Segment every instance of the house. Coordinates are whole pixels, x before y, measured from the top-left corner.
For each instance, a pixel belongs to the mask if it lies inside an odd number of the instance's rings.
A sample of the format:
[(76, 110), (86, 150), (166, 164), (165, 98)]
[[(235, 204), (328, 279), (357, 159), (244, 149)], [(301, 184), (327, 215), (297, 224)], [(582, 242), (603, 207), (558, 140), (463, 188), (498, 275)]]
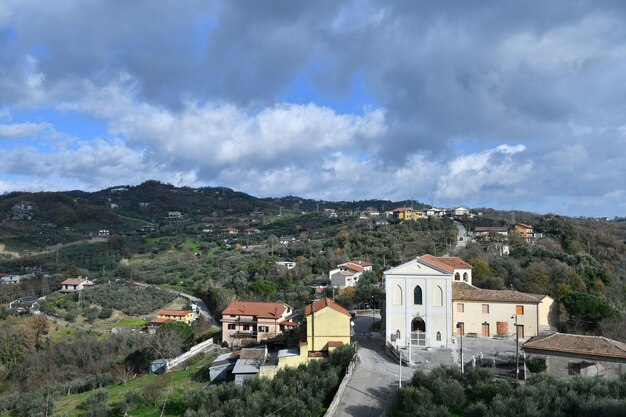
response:
[(222, 380), (226, 380), (228, 376), (232, 372), (239, 357), (240, 352), (229, 352), (220, 355), (212, 362), (209, 368), (209, 372), (210, 382), (216, 382)]
[(22, 278), (21, 276), (17, 275), (2, 273), (0, 273), (0, 285), (5, 285), (18, 284), (21, 282)]
[(338, 265), (338, 268), (334, 269), (329, 272), (329, 279), (332, 286), (336, 286), (342, 288), (355, 286), (363, 272), (372, 270), (372, 265), (370, 262), (362, 260), (354, 260), (356, 261), (351, 261)]
[(171, 219), (179, 219), (183, 217), (183, 214), (179, 211), (169, 211), (167, 215), (168, 218)]
[(626, 344), (618, 341), (599, 336), (591, 336), (556, 333), (534, 337), (525, 342), (521, 347), (527, 362), (532, 358), (545, 364), (545, 372), (551, 376), (563, 378), (578, 376), (596, 377), (606, 379), (615, 379), (626, 374)]
[(424, 210), (423, 215), (427, 217), (439, 218), (444, 216), (445, 215), (445, 211), (444, 209), (436, 208), (431, 208)]
[(481, 289), (464, 282), (454, 282), (452, 288), (452, 319), (455, 324), (455, 333), (461, 335), (470, 334), (483, 337), (502, 336), (510, 336), (515, 334), (515, 316), (517, 320), (517, 331), (520, 338), (536, 336), (545, 331), (556, 330), (558, 322), (558, 304), (550, 297), (546, 295), (537, 295), (508, 290), (491, 290)]
[(64, 293), (72, 293), (76, 292), (81, 291), (87, 287), (92, 286), (95, 284), (88, 279), (80, 278), (73, 278), (64, 280), (61, 284), (61, 288), (59, 292)]
[(296, 242), (296, 241), (295, 237), (289, 236), (283, 236), (279, 238), (279, 243), (286, 246), (290, 244), (292, 244)]
[(451, 348), (454, 343), (454, 336), (468, 334), (478, 337), (507, 336), (514, 334), (516, 321), (520, 338), (534, 336), (545, 330), (555, 328), (558, 318), (558, 306), (551, 297), (514, 291), (483, 290), (472, 285), (472, 267), (461, 259), (454, 257), (435, 257), (431, 255), (424, 255), (385, 272), (386, 308), (385, 328), (387, 342), (398, 347), (405, 347), (410, 362), (416, 348)]
[(488, 236), (492, 234), (504, 236), (504, 237), (508, 237), (508, 230), (510, 230), (506, 227), (487, 227), (477, 226), (476, 228), (475, 226), (474, 234), (476, 237), (481, 236)]
[(230, 304), (222, 313), (222, 320), (223, 340), (228, 342), (231, 347), (236, 346), (244, 346), (251, 343), (258, 343), (264, 340), (281, 334), (286, 330), (295, 327), (295, 323), (288, 321), (293, 312), (293, 308), (284, 303), (249, 302), (243, 301), (237, 301)]
[(452, 214), (457, 217), (468, 216), (470, 215), (470, 213), (469, 209), (466, 208), (461, 206), (452, 210)]
[(530, 225), (522, 223), (516, 223), (512, 231), (517, 234), (521, 236), (524, 240), (525, 242), (530, 243), (534, 240), (535, 236), (534, 234), (533, 227)]
[[(167, 320), (172, 321), (176, 321), (183, 322), (189, 325), (196, 319), (192, 310), (163, 309), (158, 311), (156, 320), (162, 324), (168, 322)], [(153, 320), (151, 323), (158, 323)]]
[(106, 237), (110, 236), (110, 231), (106, 229), (102, 229), (97, 232), (97, 236), (102, 237)]
[(239, 230), (235, 228), (231, 227), (227, 227), (227, 228), (222, 229), (223, 233), (230, 235), (237, 235), (239, 232)]
[(296, 262), (288, 261), (277, 261), (276, 264), (278, 267), (287, 269), (288, 270), (294, 269), (296, 266), (297, 265)]
[(164, 324), (169, 323), (177, 321), (176, 320), (169, 318), (159, 317), (157, 317), (153, 319), (147, 324), (147, 329), (149, 334), (155, 334), (158, 328)]
[(422, 217), (422, 213), (409, 207), (400, 207), (393, 210), (393, 216), (398, 219), (403, 220), (417, 220)]
[(335, 209), (329, 208), (325, 208), (323, 211), (324, 216), (331, 218), (337, 218), (337, 213)]
[(351, 344), (351, 315), (348, 310), (331, 299), (326, 297), (305, 306), (305, 314), (307, 329), (307, 347), (310, 357), (312, 352), (325, 352), (326, 354), (339, 346)]
[(240, 355), (233, 368), (232, 373), (235, 377), (235, 385), (243, 385), (244, 381), (248, 379), (257, 377), (262, 367), (266, 362), (268, 357), (268, 353), (266, 345), (261, 347), (251, 348), (245, 348), (241, 349)]
[(258, 229), (251, 227), (244, 229), (244, 234), (247, 235), (251, 235), (260, 233), (260, 229), (259, 231)]

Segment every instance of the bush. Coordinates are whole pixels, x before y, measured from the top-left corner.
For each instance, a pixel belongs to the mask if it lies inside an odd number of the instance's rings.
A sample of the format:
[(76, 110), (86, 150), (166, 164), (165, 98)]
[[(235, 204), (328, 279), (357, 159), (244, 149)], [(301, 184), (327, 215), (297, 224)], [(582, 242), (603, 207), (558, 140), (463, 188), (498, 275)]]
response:
[(545, 359), (530, 357), (529, 357), (525, 359), (526, 366), (530, 372), (534, 374), (539, 373), (545, 372), (547, 369), (547, 367)]

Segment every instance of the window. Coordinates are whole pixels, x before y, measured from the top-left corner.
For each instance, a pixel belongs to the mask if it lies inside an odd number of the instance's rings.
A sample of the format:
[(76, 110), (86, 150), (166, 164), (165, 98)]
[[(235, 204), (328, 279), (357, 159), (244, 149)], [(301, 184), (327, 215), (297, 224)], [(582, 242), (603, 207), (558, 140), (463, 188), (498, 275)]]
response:
[(228, 329), (230, 330), (234, 330), (236, 329), (236, 325), (233, 323), (229, 324), (228, 325)]
[(455, 281), (460, 281), (460, 274), (457, 272), (455, 275)]
[(519, 315), (524, 315), (524, 306), (522, 305), (516, 305), (516, 314)]
[(259, 326), (259, 332), (269, 332), (269, 327), (267, 326)]
[(244, 331), (246, 331), (250, 330), (250, 326), (248, 325), (244, 325), (243, 328)]
[(462, 303), (458, 303), (457, 306), (457, 312), (462, 313), (464, 312), (464, 304)]
[(436, 334), (436, 341), (441, 341), (441, 333), (439, 330)]
[(482, 313), (485, 314), (489, 314), (489, 304), (482, 304)]
[(463, 281), (467, 282), (468, 280), (468, 275), (466, 271), (463, 275)]
[(414, 304), (417, 305), (421, 305), (422, 303), (422, 290), (420, 286), (416, 286), (414, 290)]
[(575, 363), (570, 363), (570, 374), (573, 375), (580, 375), (581, 373), (581, 363), (579, 362)]
[(433, 304), (435, 307), (439, 307), (443, 306), (443, 291), (441, 287), (440, 286), (436, 286), (434, 290)]

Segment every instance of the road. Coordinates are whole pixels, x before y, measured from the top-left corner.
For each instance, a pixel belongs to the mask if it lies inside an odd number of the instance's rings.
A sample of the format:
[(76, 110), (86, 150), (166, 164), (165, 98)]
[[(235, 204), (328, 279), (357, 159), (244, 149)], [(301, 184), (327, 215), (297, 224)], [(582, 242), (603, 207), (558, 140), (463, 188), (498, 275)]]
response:
[[(377, 417), (385, 414), (393, 404), (395, 400), (399, 379), (399, 364), (385, 351), (383, 338), (371, 336), (368, 331), (372, 323), (372, 316), (357, 316), (354, 320), (355, 336), (359, 346), (358, 353), (358, 362), (334, 417)], [(403, 365), (402, 372), (403, 383), (409, 383), (414, 370)], [(381, 320), (378, 315), (376, 321)]]
[[(197, 305), (199, 314), (205, 318), (206, 318), (210, 325), (214, 327), (218, 327), (216, 322), (212, 314), (208, 308), (205, 302), (200, 298), (193, 296), (189, 294), (167, 288), (159, 287), (169, 292), (185, 298), (186, 298)], [(145, 287), (149, 286), (151, 284), (147, 284), (138, 282), (134, 282), (134, 284)]]
[(456, 221), (454, 221), (455, 224), (458, 230), (456, 242), (456, 247), (455, 245), (454, 251), (456, 251), (466, 246), (468, 239), (466, 228), (460, 222)]

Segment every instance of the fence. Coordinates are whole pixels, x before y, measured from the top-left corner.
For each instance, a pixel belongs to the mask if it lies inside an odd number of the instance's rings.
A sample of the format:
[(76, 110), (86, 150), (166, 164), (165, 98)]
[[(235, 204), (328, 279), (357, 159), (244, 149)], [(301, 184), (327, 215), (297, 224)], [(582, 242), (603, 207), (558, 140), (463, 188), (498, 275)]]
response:
[(177, 366), (192, 357), (201, 352), (205, 349), (213, 345), (213, 339), (211, 338), (202, 342), (191, 347), (189, 351), (185, 352), (179, 356), (175, 358), (166, 360), (166, 372)]

